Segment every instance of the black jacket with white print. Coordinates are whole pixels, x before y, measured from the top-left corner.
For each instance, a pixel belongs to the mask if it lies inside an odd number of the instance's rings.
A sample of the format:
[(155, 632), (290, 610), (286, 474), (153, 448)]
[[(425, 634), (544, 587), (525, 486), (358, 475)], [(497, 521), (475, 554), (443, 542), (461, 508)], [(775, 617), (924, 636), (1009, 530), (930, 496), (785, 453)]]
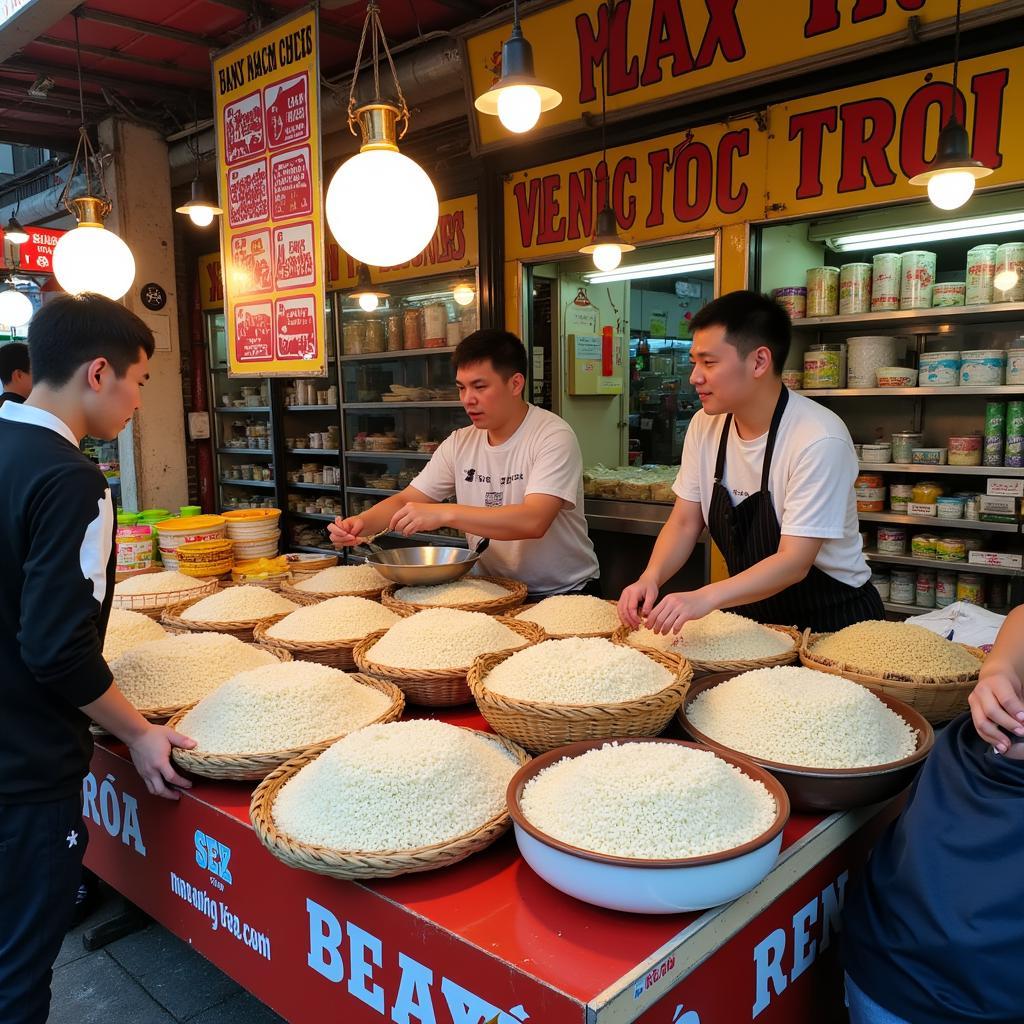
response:
[(0, 804), (57, 800), (77, 793), (93, 753), (88, 718), (78, 709), (102, 696), (113, 679), (101, 652), (114, 588), (114, 518), (109, 488), (103, 474), (78, 448), (69, 429), (57, 418), (28, 406), (7, 403), (0, 411), (0, 632), (0, 722), (4, 725), (0, 748)]

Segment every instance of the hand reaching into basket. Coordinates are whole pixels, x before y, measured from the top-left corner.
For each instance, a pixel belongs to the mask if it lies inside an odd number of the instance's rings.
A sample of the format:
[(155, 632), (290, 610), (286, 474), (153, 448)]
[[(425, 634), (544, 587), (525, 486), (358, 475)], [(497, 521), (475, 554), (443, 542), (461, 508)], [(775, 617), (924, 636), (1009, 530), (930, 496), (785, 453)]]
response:
[(127, 745), (133, 762), (149, 793), (173, 800), (179, 800), (178, 789), (190, 789), (192, 782), (178, 774), (171, 762), (171, 750), (176, 747), (190, 750), (196, 746), (195, 741), (165, 726), (152, 724), (133, 742)]
[(665, 596), (653, 609), (646, 619), (645, 625), (658, 634), (678, 634), (687, 622), (702, 618), (715, 608), (701, 589), (688, 592), (675, 593)]
[(338, 517), (327, 527), (330, 540), (334, 546), (353, 546), (360, 543), (365, 524), (362, 518), (358, 516), (344, 518)]
[(646, 617), (651, 611), (657, 601), (659, 590), (656, 580), (643, 574), (638, 580), (623, 590), (618, 602), (618, 612), (620, 620), (625, 624), (635, 629), (640, 627)]

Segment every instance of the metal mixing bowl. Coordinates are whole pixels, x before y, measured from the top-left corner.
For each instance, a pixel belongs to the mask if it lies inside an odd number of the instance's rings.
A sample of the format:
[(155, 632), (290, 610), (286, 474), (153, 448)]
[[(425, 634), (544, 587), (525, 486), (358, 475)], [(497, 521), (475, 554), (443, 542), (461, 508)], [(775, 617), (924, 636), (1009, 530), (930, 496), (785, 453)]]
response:
[(456, 580), (467, 574), (479, 559), (479, 553), (459, 547), (424, 546), (392, 548), (373, 552), (366, 559), (381, 575), (393, 582), (405, 585), (422, 586), (436, 585)]

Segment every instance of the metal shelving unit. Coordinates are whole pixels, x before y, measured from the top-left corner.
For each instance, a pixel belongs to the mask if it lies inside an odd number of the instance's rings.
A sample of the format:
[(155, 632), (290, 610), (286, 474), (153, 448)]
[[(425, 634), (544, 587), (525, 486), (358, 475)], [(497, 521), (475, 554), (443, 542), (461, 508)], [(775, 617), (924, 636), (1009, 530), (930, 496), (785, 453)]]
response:
[(341, 484), (322, 484), (302, 482), (287, 482), (287, 489), (309, 490), (313, 491), (322, 492), (340, 493), (342, 489)]
[(227, 446), (229, 447), (219, 447), (215, 449), (218, 454), (233, 455), (249, 456), (273, 458), (273, 451), (266, 449), (258, 449), (238, 448)]
[(1006, 467), (960, 466), (941, 465), (937, 466), (889, 463), (873, 463), (861, 461), (858, 466), (862, 471), (869, 472), (919, 474), (932, 476), (941, 475), (961, 475), (966, 476), (1019, 478), (1024, 477), (1024, 468)]
[(421, 409), (438, 408), (461, 408), (463, 404), (459, 401), (436, 400), (435, 401), (367, 402), (342, 403), (342, 410), (368, 410), (406, 408), (404, 409), (415, 408)]
[(225, 478), (221, 477), (218, 482), (224, 486), (232, 486), (273, 490), (276, 486), (275, 480), (265, 481), (261, 481)]
[(897, 513), (868, 513), (862, 512), (858, 514), (861, 521), (931, 528), (939, 532), (947, 528), (980, 532), (999, 532), (1020, 535), (1020, 524), (983, 522), (979, 520), (955, 519), (906, 515)]
[(865, 556), (868, 561), (916, 568), (933, 569), (943, 571), (961, 571), (978, 574), (1014, 577), (1021, 574), (1020, 570), (1006, 568), (972, 564), (965, 561), (950, 561), (916, 557), (908, 555), (895, 555), (882, 553), (872, 550), (865, 550)]
[(380, 451), (352, 450), (347, 450), (343, 453), (347, 458), (368, 460), (403, 459), (429, 461), (431, 454), (413, 451), (393, 450)]
[(813, 398), (826, 397), (980, 397), (984, 398), (1020, 396), (1024, 393), (1024, 389), (1016, 386), (1001, 385), (985, 387), (962, 386), (950, 387), (918, 387), (811, 389), (796, 390), (795, 393)]
[(895, 326), (904, 334), (915, 326), (936, 326), (962, 323), (967, 325), (996, 323), (1016, 319), (1024, 319), (1024, 303), (1011, 303), (1007, 302), (973, 306), (947, 307), (867, 313), (831, 317), (801, 318), (793, 321), (793, 329), (798, 330), (810, 329), (846, 331), (859, 328)]
[(348, 493), (367, 495), (373, 495), (392, 496), (401, 492), (397, 489), (385, 489), (369, 487), (353, 486), (348, 486), (346, 489)]
[(331, 456), (337, 457), (340, 453), (340, 449), (291, 448), (286, 449), (288, 454), (298, 455), (304, 457), (308, 455)]
[(390, 352), (341, 355), (341, 362), (348, 362), (374, 360), (387, 360), (450, 354), (455, 351), (455, 346), (450, 347), (439, 347), (414, 349)]

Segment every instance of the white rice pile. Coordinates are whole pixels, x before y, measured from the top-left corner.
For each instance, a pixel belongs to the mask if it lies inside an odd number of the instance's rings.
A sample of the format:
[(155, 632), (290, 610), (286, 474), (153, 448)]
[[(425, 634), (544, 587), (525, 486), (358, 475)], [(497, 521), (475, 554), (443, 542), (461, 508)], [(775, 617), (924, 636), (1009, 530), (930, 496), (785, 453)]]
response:
[(560, 595), (546, 598), (533, 607), (520, 612), (515, 616), (519, 619), (535, 623), (552, 636), (568, 636), (587, 633), (612, 633), (621, 625), (615, 606), (599, 598), (588, 595)]
[(603, 638), (567, 638), (546, 641), (516, 653), (499, 664), (486, 676), (485, 683), (489, 690), (515, 699), (570, 705), (612, 704), (625, 702), (661, 691), (672, 683), (673, 673), (639, 651), (612, 642)]
[(148, 573), (130, 577), (115, 585), (115, 596), (154, 595), (197, 589), (207, 585), (207, 581), (196, 579), (174, 571), (164, 571), (157, 573)]
[(735, 848), (760, 836), (772, 825), (777, 810), (775, 800), (764, 785), (710, 752), (672, 744), (654, 743), (611, 743), (574, 758), (565, 758), (543, 770), (527, 784), (520, 799), (523, 813), (534, 826), (552, 837), (582, 849), (608, 855), (646, 859), (676, 859), (707, 855)]
[(485, 602), (507, 597), (510, 592), (504, 586), (488, 581), (468, 577), (453, 582), (430, 586), (414, 586), (400, 587), (393, 596), (398, 600), (414, 604), (437, 606), (447, 606)]
[(790, 637), (737, 614), (715, 610), (702, 618), (687, 622), (676, 636), (671, 633), (659, 634), (645, 627), (629, 634), (628, 641), (632, 645), (670, 651), (698, 661), (741, 661), (776, 656), (793, 650), (794, 642)]
[(746, 754), (794, 766), (835, 769), (865, 767), (890, 763), (911, 755), (916, 748), (916, 735), (909, 725), (867, 688), (841, 677), (796, 666), (785, 666), (745, 672), (699, 694), (688, 707), (687, 714), (694, 727), (718, 743)]
[(168, 634), (156, 620), (140, 613), (127, 610), (112, 608), (107, 626), (103, 651), (103, 657), (109, 664), (130, 649), (144, 643), (163, 638)]
[(423, 720), (369, 726), (339, 740), (282, 787), (271, 810), (278, 829), (298, 840), (335, 849), (378, 852), (410, 850), (449, 841), (478, 828), (505, 810), (505, 789), (519, 765), (504, 749), (472, 732), (439, 722)]
[(334, 566), (324, 569), (307, 579), (295, 584), (293, 589), (314, 594), (324, 593), (331, 594), (348, 594), (385, 588), (389, 581), (379, 574), (371, 565), (366, 564)]
[(205, 697), (225, 681), (242, 671), (279, 662), (272, 654), (229, 635), (214, 633), (190, 633), (170, 636), (163, 639), (143, 644), (128, 651), (110, 665), (115, 681), (128, 700), (137, 708), (180, 707)]
[(181, 613), (181, 619), (196, 622), (244, 622), (263, 619), (295, 611), (299, 606), (265, 587), (245, 585), (228, 588), (200, 600)]
[(236, 674), (189, 711), (178, 726), (180, 731), (196, 740), (200, 751), (237, 754), (267, 752), (307, 746), (353, 731), (372, 722), (386, 711), (390, 703), (384, 694), (352, 679), (342, 671), (319, 664), (298, 661), (265, 666)]
[(297, 609), (266, 630), (269, 637), (281, 640), (297, 642), (326, 642), (355, 640), (360, 639), (375, 631), (388, 628), (399, 621), (399, 616), (375, 601), (353, 596), (342, 596)]
[(981, 664), (977, 658), (961, 646), (945, 639), (923, 627), (908, 623), (871, 620), (855, 624), (818, 640), (811, 648), (812, 654), (827, 658), (849, 669), (870, 675), (923, 676), (934, 678), (977, 675)]
[(388, 631), (368, 652), (369, 659), (381, 666), (415, 669), (467, 669), (477, 657), (485, 653), (526, 647), (530, 641), (487, 614), (450, 609), (438, 608), (420, 611), (395, 623)]

